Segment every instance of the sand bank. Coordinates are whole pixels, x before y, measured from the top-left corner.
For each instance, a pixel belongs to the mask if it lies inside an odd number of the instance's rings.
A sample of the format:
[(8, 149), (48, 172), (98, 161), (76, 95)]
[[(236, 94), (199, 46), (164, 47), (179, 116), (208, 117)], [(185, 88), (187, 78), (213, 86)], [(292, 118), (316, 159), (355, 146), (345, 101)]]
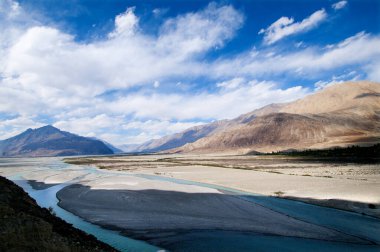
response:
[(191, 185), (184, 185), (163, 181), (157, 181), (131, 176), (103, 177), (83, 184), (77, 184), (66, 187), (57, 193), (60, 202), (60, 206), (93, 223), (114, 228), (136, 234), (141, 231), (152, 231), (156, 233), (180, 230), (223, 230), (253, 232), (262, 234), (266, 234), (344, 242), (367, 243), (364, 240), (330, 229), (298, 220), (288, 216), (234, 196), (225, 194), (215, 189)]

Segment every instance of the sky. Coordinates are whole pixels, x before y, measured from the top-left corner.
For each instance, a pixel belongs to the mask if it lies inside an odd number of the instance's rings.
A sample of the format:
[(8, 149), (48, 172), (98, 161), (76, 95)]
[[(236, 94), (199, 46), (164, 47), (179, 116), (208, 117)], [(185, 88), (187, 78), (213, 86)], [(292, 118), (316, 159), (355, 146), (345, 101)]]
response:
[(34, 128), (49, 124), (76, 134), (103, 139), (117, 146), (142, 143), (148, 140), (181, 131), (190, 127), (222, 119), (230, 119), (268, 104), (293, 101), (336, 83), (355, 80), (368, 80), (380, 82), (380, 0), (374, 0), (320, 0), (235, 0), (210, 1), (190, 0), (177, 1), (161, 0), (140, 1), (104, 0), (0, 0), (0, 139), (5, 139), (20, 133), (28, 128)]

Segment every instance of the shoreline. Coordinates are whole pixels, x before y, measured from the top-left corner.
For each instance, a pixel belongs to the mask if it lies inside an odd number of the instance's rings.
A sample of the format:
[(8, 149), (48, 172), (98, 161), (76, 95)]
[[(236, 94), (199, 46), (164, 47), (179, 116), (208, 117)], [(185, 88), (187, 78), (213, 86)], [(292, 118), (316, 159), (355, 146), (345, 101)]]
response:
[[(149, 198), (145, 199), (146, 193), (142, 191), (117, 190), (109, 188), (105, 190), (94, 189), (90, 187), (81, 185), (67, 187), (58, 192), (57, 196), (60, 200), (60, 206), (92, 223), (121, 231), (131, 237), (151, 241), (150, 235), (159, 229), (161, 234), (154, 233), (154, 237), (180, 231), (188, 233), (197, 230), (221, 230), (233, 232), (241, 232), (265, 235), (311, 239), (323, 241), (350, 242), (357, 243), (363, 239), (374, 243), (369, 239), (356, 237), (341, 231), (337, 233), (331, 229), (298, 219), (248, 200), (242, 199), (237, 195), (216, 194), (203, 196), (210, 206), (215, 205), (210, 200), (216, 197), (225, 202), (224, 198), (232, 199), (247, 211), (254, 211), (245, 219), (242, 214), (244, 221), (236, 223), (236, 219), (228, 214), (229, 209), (218, 203), (217, 208), (211, 208), (207, 205), (200, 204), (200, 200), (195, 199), (200, 195), (186, 195), (182, 194), (178, 197), (171, 193), (168, 197), (159, 192), (148, 190)], [(167, 222), (166, 211), (161, 208), (180, 198), (186, 198), (184, 202), (192, 202), (184, 207), (179, 204), (174, 209), (169, 207), (173, 212), (169, 214), (171, 221)], [(146, 212), (136, 212), (130, 197), (136, 197), (140, 201), (150, 203), (140, 203), (142, 209), (153, 209)], [(203, 213), (212, 213), (212, 215), (207, 214), (199, 221), (194, 217), (194, 211), (200, 213), (199, 208), (208, 207)], [(208, 221), (218, 216), (232, 224), (222, 227), (226, 224)], [(112, 201), (115, 206), (112, 210), (103, 206), (108, 204)], [(112, 220), (103, 214), (107, 212), (113, 215)], [(342, 235), (351, 237), (348, 239), (337, 238)], [(214, 211), (215, 209), (223, 209), (223, 214)], [(256, 216), (260, 221), (253, 220), (251, 216)], [(190, 213), (183, 210), (190, 208)], [(191, 222), (187, 222), (187, 218), (191, 218)], [(153, 201), (159, 196), (159, 201)], [(293, 230), (301, 230), (307, 228), (300, 232)], [(118, 222), (113, 222), (115, 217)], [(320, 230), (324, 235), (319, 235)], [(129, 207), (121, 207), (125, 204)], [(120, 201), (120, 197), (125, 198)], [(87, 211), (91, 208), (91, 213)], [(171, 222), (175, 219), (176, 223)], [(266, 227), (263, 229), (259, 226)]]
[[(325, 246), (340, 246), (348, 248), (359, 246), (358, 249), (368, 246), (375, 251), (379, 248), (379, 241), (375, 241), (365, 236), (359, 236), (341, 231), (342, 230), (336, 230), (340, 235), (352, 237), (347, 240), (334, 240), (321, 238), (303, 237), (276, 234), (264, 232), (259, 232), (243, 230), (205, 229), (199, 229), (195, 228), (189, 229), (188, 228), (182, 229), (152, 229), (138, 230), (122, 228), (114, 225), (106, 224), (102, 224), (98, 222), (93, 222), (77, 213), (73, 212), (72, 213), (85, 219), (90, 222), (108, 229), (119, 231), (121, 234), (131, 238), (145, 241), (149, 243), (169, 250), (186, 241), (187, 237), (195, 237), (202, 238), (204, 235), (212, 237), (216, 239), (220, 239), (219, 235), (223, 235), (235, 237), (245, 237), (256, 242), (260, 242), (256, 239), (290, 239), (294, 242), (301, 244), (317, 243), (318, 245), (325, 244)], [(253, 206), (256, 203), (250, 202)], [(67, 210), (71, 212), (68, 208), (63, 208)], [(237, 198), (240, 196), (232, 196)], [(334, 230), (329, 228), (326, 230)]]
[[(351, 213), (360, 214), (375, 218), (380, 220), (380, 212), (375, 209), (380, 209), (380, 204), (373, 203), (359, 202), (355, 202), (346, 200), (338, 199), (322, 199), (306, 198), (290, 196), (282, 196), (268, 195), (250, 191), (248, 191), (243, 188), (236, 187), (232, 187), (228, 189), (237, 190), (251, 194), (256, 194), (260, 196), (277, 198), (295, 201), (304, 203), (312, 205), (324, 207), (339, 210), (346, 211)], [(205, 183), (212, 186), (216, 186), (225, 187), (225, 184), (209, 183)], [(172, 177), (159, 174), (154, 176), (158, 176), (171, 179)], [(187, 180), (197, 183), (204, 183), (196, 180)], [(359, 207), (354, 208), (350, 205), (355, 203)], [(141, 174), (144, 175), (152, 175), (150, 174)], [(377, 212), (372, 211), (375, 210)]]
[(116, 171), (122, 171), (134, 174), (154, 175), (169, 179), (174, 178), (230, 188), (250, 193), (271, 196), (278, 196), (306, 203), (368, 215), (380, 219), (380, 165), (369, 165), (345, 163), (329, 163), (325, 169), (323, 160), (310, 162), (303, 160), (294, 160), (294, 156), (289, 159), (262, 157), (257, 158), (246, 156), (219, 156), (161, 155), (157, 156), (151, 155), (144, 157), (140, 156), (89, 158), (65, 160), (65, 162), (94, 166), (101, 170)]
[[(66, 186), (55, 195), (60, 201), (58, 206), (89, 222), (111, 230), (124, 231), (123, 235), (158, 244), (170, 243), (171, 248), (181, 248), (179, 243), (186, 243), (186, 239), (196, 239), (195, 243), (199, 242), (204, 243), (204, 237), (220, 240), (219, 234), (226, 239), (247, 239), (260, 243), (262, 239), (267, 241), (266, 246), (283, 239), (295, 244), (313, 243), (333, 248), (332, 243), (342, 246), (349, 246), (376, 241), (375, 249), (380, 243), (379, 232), (372, 229), (380, 226), (377, 218), (372, 224), (372, 219), (345, 211), (337, 211), (329, 207), (320, 208), (315, 204), (301, 204), (297, 201), (286, 199), (287, 194), (278, 198), (261, 192), (277, 192), (279, 186), (288, 189), (295, 185), (307, 189), (307, 183), (314, 182), (319, 194), (322, 190), (331, 190), (322, 184), (344, 185), (349, 187), (353, 184), (360, 186), (370, 184), (377, 185), (377, 175), (370, 180), (333, 179), (307, 176), (295, 176), (268, 172), (279, 168), (283, 174), (299, 168), (303, 172), (318, 170), (318, 166), (306, 164), (285, 164), (272, 161), (268, 163), (259, 163), (261, 170), (242, 170), (203, 166), (199, 163), (219, 165), (220, 161), (231, 166), (237, 161), (248, 167), (250, 160), (245, 158), (236, 161), (236, 157), (197, 157), (195, 165), (182, 165), (193, 160), (188, 157), (179, 156), (176, 164), (166, 162), (162, 157), (147, 156), (126, 158), (92, 157), (98, 164), (107, 166), (107, 170), (77, 165), (65, 165), (60, 160), (63, 169), (52, 169), (28, 171), (22, 175), (26, 180), (35, 180), (33, 184), (43, 189), (47, 184), (64, 183), (78, 184), (74, 186)], [(14, 169), (4, 168), (1, 173), (15, 174)], [(261, 195), (248, 193), (256, 187)], [(236, 196), (233, 188), (240, 188), (247, 193), (237, 192)], [(371, 168), (363, 165), (359, 170), (365, 171)], [(222, 187), (233, 193), (223, 193)], [(24, 167), (20, 167), (20, 171), (24, 171)], [(351, 219), (348, 224), (345, 219)], [(62, 190), (65, 195), (61, 198)], [(352, 169), (348, 166), (343, 169)]]
[[(380, 213), (376, 212), (376, 213), (366, 210), (368, 209), (372, 210), (373, 209), (378, 209), (380, 208), (380, 204), (376, 204), (360, 202), (354, 202), (346, 201), (338, 199), (325, 199), (327, 200), (320, 199), (304, 198), (300, 198), (289, 196), (284, 196), (286, 197), (281, 197), (288, 200), (292, 200), (304, 203), (323, 207), (335, 209), (349, 212), (363, 215), (375, 218), (380, 220)], [(355, 208), (352, 207), (351, 204), (353, 204), (360, 205)]]
[(5, 251), (10, 250), (14, 251), (25, 250), (37, 251), (42, 249), (47, 251), (51, 250), (74, 251), (118, 251), (111, 246), (101, 241), (94, 236), (84, 231), (74, 227), (64, 220), (56, 216), (53, 208), (43, 208), (21, 187), (7, 178), (0, 176), (0, 184), (1, 190), (0, 195), (2, 199), (0, 203), (0, 210), (1, 216), (0, 220), (1, 226), (0, 249)]

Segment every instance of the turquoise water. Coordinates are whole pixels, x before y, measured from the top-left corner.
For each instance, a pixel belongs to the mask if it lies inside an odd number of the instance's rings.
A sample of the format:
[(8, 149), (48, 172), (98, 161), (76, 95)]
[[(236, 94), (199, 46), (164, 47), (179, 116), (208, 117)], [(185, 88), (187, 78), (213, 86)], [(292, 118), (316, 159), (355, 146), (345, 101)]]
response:
[(26, 190), (31, 197), (35, 199), (40, 206), (48, 208), (48, 207), (52, 207), (57, 216), (63, 219), (67, 222), (73, 224), (73, 226), (95, 236), (100, 240), (121, 251), (138, 252), (138, 251), (151, 252), (161, 250), (158, 248), (141, 241), (130, 239), (126, 237), (119, 234), (118, 232), (104, 229), (99, 226), (89, 223), (67, 211), (61, 208), (57, 205), (58, 201), (56, 197), (56, 193), (61, 189), (67, 185), (65, 184), (61, 184), (54, 186), (48, 188), (44, 190), (33, 190), (29, 184), (24, 180), (15, 180), (16, 185), (17, 184)]
[[(372, 217), (351, 212), (309, 204), (297, 201), (259, 195), (221, 186), (172, 178), (141, 174), (136, 176), (154, 180), (168, 181), (182, 184), (202, 186), (217, 189), (226, 193), (232, 194), (243, 199), (295, 218), (301, 220), (321, 226), (333, 229), (376, 243), (378, 245), (359, 245), (346, 243), (322, 241), (298, 238), (253, 234), (244, 234), (237, 232), (210, 232), (199, 235), (196, 233), (189, 234), (180, 245), (183, 249), (179, 251), (209, 251), (218, 244), (219, 251), (229, 251), (238, 247), (231, 247), (232, 240), (240, 242), (234, 243), (241, 247), (237, 251), (268, 251), (307, 251), (311, 249), (314, 251), (380, 251), (380, 220)], [(187, 241), (193, 241), (190, 246), (196, 250), (187, 250)], [(172, 249), (177, 249), (177, 246), (173, 246)]]
[[(20, 186), (42, 207), (52, 207), (56, 215), (75, 227), (95, 236), (100, 240), (110, 245), (120, 251), (131, 252), (148, 252), (165, 251), (160, 248), (139, 240), (135, 240), (119, 234), (119, 232), (106, 229), (88, 222), (63, 209), (58, 206), (58, 201), (56, 194), (59, 190), (68, 185), (69, 184), (59, 184), (43, 190), (35, 190), (29, 185), (27, 181), (22, 179), (22, 172), (17, 175), (13, 175), (10, 179)], [(64, 169), (65, 165), (61, 162), (48, 162), (47, 166), (51, 169)], [(16, 162), (21, 166), (37, 164), (40, 165), (42, 164), (34, 161), (22, 162), (14, 160)], [(94, 170), (92, 167), (88, 170)], [(5, 164), (3, 160), (2, 164)], [(75, 179), (81, 179), (79, 177)]]
[(168, 244), (169, 249), (173, 251), (190, 252), (208, 252), (215, 251), (220, 252), (243, 251), (288, 252), (306, 252), (310, 251), (317, 252), (334, 252), (338, 251), (347, 252), (351, 251), (370, 252), (380, 251), (380, 247), (376, 246), (345, 243), (332, 242), (298, 238), (290, 237), (245, 233), (220, 231), (204, 232), (199, 231), (183, 235), (181, 241), (172, 244)]
[[(364, 245), (289, 237), (248, 233), (211, 230), (213, 231), (191, 231), (168, 237), (164, 247), (172, 251), (203, 251), (207, 252), (216, 251), (220, 252), (235, 251), (380, 251), (380, 245)], [(380, 221), (375, 218), (349, 212), (307, 204), (305, 203), (253, 194), (220, 186), (152, 175), (131, 175), (148, 179), (166, 181), (182, 184), (195, 185), (217, 189), (229, 194), (235, 195), (254, 204), (259, 204), (263, 206), (295, 218), (326, 227), (369, 240), (380, 243)], [(147, 243), (122, 236), (118, 232), (105, 229), (87, 222), (82, 219), (59, 207), (56, 193), (69, 184), (59, 184), (43, 190), (34, 190), (26, 181), (21, 179), (23, 172), (10, 178), (22, 186), (42, 207), (52, 207), (58, 216), (82, 230), (95, 236), (99, 239), (122, 251), (157, 251), (161, 249)], [(36, 167), (40, 170), (50, 169), (55, 171), (73, 167), (57, 159), (44, 159), (42, 163), (34, 159), (31, 161), (23, 162), (19, 160), (13, 160), (12, 164)], [(97, 168), (82, 166), (87, 173), (104, 173), (111, 174), (111, 172), (98, 170)], [(69, 183), (79, 180), (84, 176), (79, 176)], [(0, 161), (0, 167), (8, 162)], [(112, 172), (112, 174), (122, 174), (119, 172)]]

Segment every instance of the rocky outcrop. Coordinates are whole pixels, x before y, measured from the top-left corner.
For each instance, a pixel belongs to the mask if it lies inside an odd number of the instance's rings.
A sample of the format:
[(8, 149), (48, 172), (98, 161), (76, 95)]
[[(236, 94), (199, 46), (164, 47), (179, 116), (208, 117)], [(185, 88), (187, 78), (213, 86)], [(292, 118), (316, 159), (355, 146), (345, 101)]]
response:
[(0, 251), (71, 251), (116, 251), (112, 247), (97, 240), (95, 237), (75, 228), (61, 219), (51, 214), (48, 209), (39, 207), (35, 201), (30, 196), (14, 183), (0, 176)]

